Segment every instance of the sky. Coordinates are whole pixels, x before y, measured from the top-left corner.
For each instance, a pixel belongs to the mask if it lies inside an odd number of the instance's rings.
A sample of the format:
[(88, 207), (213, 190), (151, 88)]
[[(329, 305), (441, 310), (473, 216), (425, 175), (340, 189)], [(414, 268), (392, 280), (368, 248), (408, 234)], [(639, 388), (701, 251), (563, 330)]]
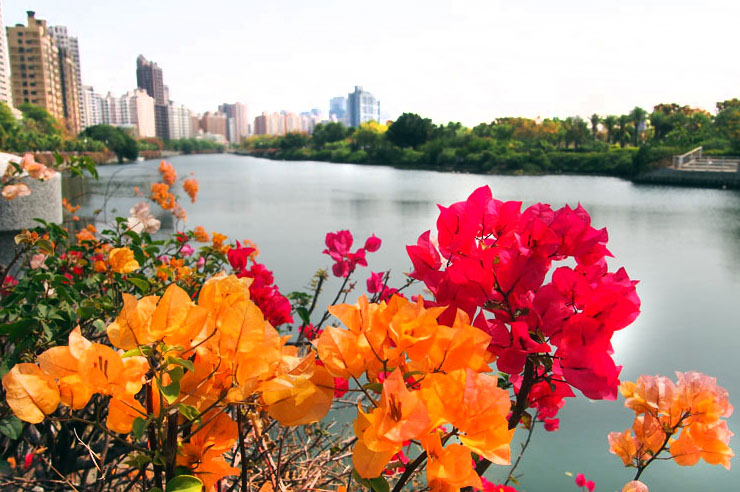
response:
[(637, 105), (649, 110), (658, 103), (675, 102), (714, 111), (715, 102), (740, 96), (740, 71), (737, 21), (740, 17), (740, 0), (468, 0), (446, 1), (261, 0), (2, 0), (4, 25), (24, 24), (27, 9), (52, 25), (64, 25), (79, 38), (83, 84), (93, 86), (97, 92), (120, 94), (136, 86), (135, 59), (140, 54), (160, 65), (172, 99), (198, 112), (213, 110), (222, 102), (246, 101), (251, 116), (267, 111), (304, 111), (319, 107), (326, 115), (330, 98), (350, 93), (357, 84), (380, 99), (382, 115), (392, 119), (404, 112), (415, 112), (440, 124), (457, 120), (468, 126), (506, 116), (543, 117), (627, 113)]

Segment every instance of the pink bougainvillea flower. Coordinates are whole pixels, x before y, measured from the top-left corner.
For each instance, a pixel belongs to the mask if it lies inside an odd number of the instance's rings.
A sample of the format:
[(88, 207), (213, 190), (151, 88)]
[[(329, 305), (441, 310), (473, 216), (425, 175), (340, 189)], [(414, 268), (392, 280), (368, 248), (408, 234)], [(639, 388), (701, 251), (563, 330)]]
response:
[(544, 429), (548, 432), (554, 432), (560, 429), (559, 428), (560, 419), (556, 418), (551, 418), (553, 419), (544, 419), (543, 421), (544, 425)]
[(364, 247), (365, 250), (370, 253), (376, 252), (381, 246), (381, 239), (377, 237), (373, 233), (366, 241)]

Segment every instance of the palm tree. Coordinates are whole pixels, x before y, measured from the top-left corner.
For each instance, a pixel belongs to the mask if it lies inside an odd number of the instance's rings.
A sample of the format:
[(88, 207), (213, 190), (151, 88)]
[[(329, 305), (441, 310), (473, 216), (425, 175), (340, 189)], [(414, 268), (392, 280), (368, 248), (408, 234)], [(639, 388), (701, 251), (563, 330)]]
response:
[(591, 128), (594, 142), (597, 138), (598, 125), (602, 120), (600, 116), (595, 113), (590, 116)]
[(610, 144), (614, 143), (614, 128), (618, 125), (618, 121), (617, 117), (613, 115), (609, 115), (603, 119), (603, 123), (607, 133), (607, 137), (606, 141)]
[(640, 128), (644, 122), (647, 115), (647, 112), (643, 109), (639, 107), (636, 107), (630, 112), (629, 117), (634, 125), (633, 140), (633, 145), (637, 148), (640, 134), (644, 130)]
[(629, 115), (620, 115), (617, 120), (618, 128), (618, 138), (620, 146), (623, 147), (625, 146), (627, 135), (627, 127), (631, 120)]

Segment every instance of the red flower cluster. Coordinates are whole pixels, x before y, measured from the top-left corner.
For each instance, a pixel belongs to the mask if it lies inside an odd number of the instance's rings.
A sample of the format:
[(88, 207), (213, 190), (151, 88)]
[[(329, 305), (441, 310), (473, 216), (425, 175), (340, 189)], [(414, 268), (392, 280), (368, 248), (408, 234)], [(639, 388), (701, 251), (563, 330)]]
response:
[(358, 248), (354, 253), (350, 252), (353, 242), (353, 237), (349, 230), (341, 230), (335, 233), (327, 233), (325, 240), (327, 248), (322, 252), (328, 255), (336, 262), (332, 267), (333, 274), (337, 277), (342, 277), (347, 278), (355, 269), (357, 265), (367, 266), (367, 262), (365, 256), (366, 252), (371, 253), (377, 251), (381, 245), (381, 240), (374, 235), (367, 239), (363, 248)]
[[(565, 381), (592, 399), (615, 399), (619, 383), (618, 376), (621, 368), (614, 365), (610, 340), (614, 332), (630, 324), (638, 316), (640, 303), (635, 288), (636, 282), (629, 279), (624, 269), (608, 273), (605, 257), (611, 255), (606, 246), (608, 236), (605, 229), (597, 230), (590, 225), (590, 215), (579, 205), (575, 210), (567, 206), (553, 211), (549, 205), (538, 203), (522, 211), (520, 202), (503, 202), (493, 198), (488, 186), (477, 189), (467, 200), (441, 209), (437, 224), (437, 245), (432, 242), (430, 230), (421, 235), (416, 245), (406, 247), (414, 267), (412, 277), (423, 281), (435, 297), (435, 305), (448, 306), (439, 322), (453, 322), (457, 308), (465, 311), (478, 327), (493, 336), (489, 350), (498, 355), (498, 369), (513, 375), (512, 380), (517, 390), (517, 375), (521, 373), (528, 358), (536, 365), (534, 384), (528, 396), (531, 405), (538, 407), (543, 418), (553, 418), (563, 403), (561, 398), (573, 395)], [(551, 282), (545, 283), (554, 261), (573, 259), (576, 267), (562, 266), (553, 271)]]
[[(290, 323), (294, 320), (291, 315), (291, 306), (289, 300), (280, 293), (279, 289), (274, 283), (273, 273), (262, 264), (255, 261), (252, 255), (257, 249), (251, 247), (243, 246), (237, 241), (235, 247), (229, 249), (228, 254), (229, 263), (235, 271), (238, 278), (247, 277), (255, 279), (250, 286), (250, 298), (260, 309), (268, 321), (275, 327), (285, 323)], [(252, 262), (251, 268), (247, 268), (250, 258)]]

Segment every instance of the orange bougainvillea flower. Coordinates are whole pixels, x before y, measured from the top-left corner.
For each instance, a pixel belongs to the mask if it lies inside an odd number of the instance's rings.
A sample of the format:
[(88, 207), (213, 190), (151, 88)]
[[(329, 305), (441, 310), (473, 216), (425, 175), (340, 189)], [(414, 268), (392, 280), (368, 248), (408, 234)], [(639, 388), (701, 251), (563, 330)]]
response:
[(126, 434), (131, 432), (134, 420), (138, 417), (146, 419), (147, 413), (143, 406), (129, 393), (124, 393), (121, 395), (115, 396), (110, 400), (106, 424), (107, 428), (117, 433)]
[(139, 299), (127, 293), (122, 293), (123, 307), (119, 315), (114, 322), (107, 326), (107, 333), (110, 341), (114, 346), (125, 350), (129, 350), (141, 345), (149, 344), (155, 340), (151, 335), (149, 327), (154, 310), (159, 299), (159, 296), (149, 296)]
[(464, 487), (473, 486), (476, 490), (482, 488), (482, 482), (473, 465), (471, 451), (463, 445), (457, 444), (450, 444), (443, 448), (438, 431), (434, 432), (423, 440), (423, 446), (427, 451), (429, 458), (427, 465), (427, 481), (430, 491), (437, 492), (457, 491)]
[(648, 487), (644, 483), (634, 480), (636, 481), (631, 481), (626, 484), (621, 490), (621, 492), (649, 492)]
[(22, 420), (32, 423), (39, 423), (44, 420), (45, 416), (54, 412), (60, 403), (60, 394), (59, 389), (54, 379), (35, 364), (27, 363), (16, 364), (3, 378), (2, 382), (6, 395), (6, 401), (17, 417)]
[(190, 179), (185, 179), (183, 183), (183, 187), (185, 191), (191, 199), (191, 201), (193, 204), (196, 200), (197, 194), (199, 190), (199, 185), (197, 180), (192, 178), (188, 178)]
[(216, 232), (212, 232), (212, 240), (213, 242), (212, 247), (216, 250), (226, 254), (229, 248), (229, 244), (224, 244), (224, 242), (227, 238), (227, 236)]
[(208, 234), (202, 226), (197, 226), (193, 231), (194, 238), (199, 242), (210, 242), (210, 238)]
[(112, 271), (124, 274), (133, 272), (139, 268), (139, 263), (134, 258), (133, 251), (126, 247), (121, 248), (115, 248), (110, 251), (109, 256), (109, 261)]
[(259, 388), (268, 413), (283, 425), (288, 426), (302, 425), (319, 421), (326, 416), (332, 404), (334, 392), (334, 383), (333, 378), (324, 367), (317, 365), (313, 354), (309, 354), (296, 365), (290, 372), (280, 375), (261, 384)]
[(151, 187), (151, 199), (160, 205), (161, 208), (165, 210), (173, 210), (177, 205), (176, 197), (169, 191), (169, 186), (164, 183), (153, 183)]
[(159, 171), (162, 176), (162, 180), (167, 184), (171, 186), (176, 182), (177, 178), (177, 174), (172, 164), (162, 160), (159, 166)]

